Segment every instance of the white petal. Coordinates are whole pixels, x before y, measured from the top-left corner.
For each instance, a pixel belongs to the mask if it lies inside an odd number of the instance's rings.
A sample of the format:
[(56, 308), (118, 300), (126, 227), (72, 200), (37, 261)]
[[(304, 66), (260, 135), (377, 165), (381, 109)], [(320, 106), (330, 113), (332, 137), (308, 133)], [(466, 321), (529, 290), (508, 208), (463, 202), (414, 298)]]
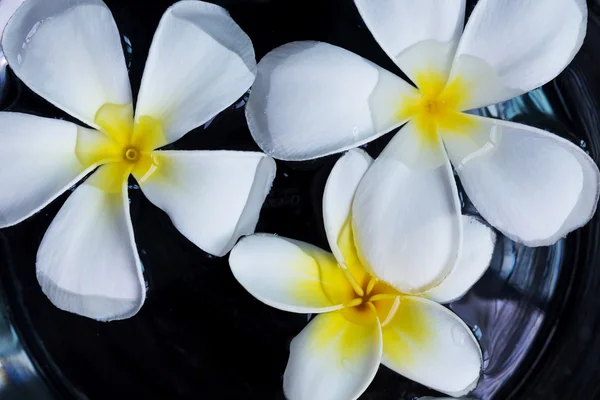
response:
[(147, 115), (161, 121), (167, 143), (173, 142), (191, 130), (203, 124), (239, 99), (249, 88), (254, 80), (256, 72), (256, 62), (251, 40), (232, 19), (226, 10), (216, 5), (200, 1), (180, 1), (169, 8), (164, 14), (154, 37), (147, 61), (138, 98), (136, 119)]
[(354, 199), (353, 210), (355, 242), (364, 259), (364, 264), (369, 266), (374, 274), (404, 293), (420, 293), (438, 285), (454, 265), (462, 238), (460, 206), (457, 190), (450, 164), (440, 143), (420, 147), (417, 130), (414, 122), (409, 122), (392, 140), (363, 177)]
[(130, 318), (138, 312), (145, 300), (145, 285), (137, 252), (130, 217), (126, 181), (120, 193), (108, 193), (96, 186), (96, 182), (101, 182), (108, 171), (108, 167), (101, 167), (91, 177), (71, 194), (49, 227), (43, 239), (37, 254), (37, 277), (43, 291), (53, 304), (63, 310), (98, 320), (104, 321)]
[(355, 0), (356, 5), (363, 19), (375, 38), (384, 50), (413, 81), (417, 82), (419, 73), (435, 71), (447, 77), (449, 73), (456, 48), (464, 25), (465, 5), (465, 0)]
[(319, 313), (339, 309), (343, 303), (355, 297), (354, 293), (332, 254), (306, 243), (271, 235), (259, 234), (243, 238), (232, 250), (229, 261), (234, 276), (247, 291), (263, 303), (282, 310), (299, 313)]
[(444, 307), (427, 299), (408, 297), (402, 297), (397, 312), (391, 322), (383, 328), (383, 354), (382, 363), (389, 368), (410, 379), (441, 392), (458, 398), (474, 389), (479, 379), (482, 368), (482, 358), (479, 346), (471, 331), (460, 318)]
[(0, 2), (0, 39), (1, 39), (3, 31), (12, 15), (23, 2), (25, 0), (4, 0)]
[(90, 172), (94, 166), (88, 168), (80, 163), (75, 153), (78, 132), (92, 131), (64, 121), (42, 118), (27, 114), (0, 112), (0, 187), (0, 227), (7, 227), (18, 223), (36, 213)]
[(564, 139), (542, 130), (515, 123), (478, 117), (473, 117), (477, 124), (473, 133), (462, 134), (444, 133), (444, 142), (469, 198), (481, 214), (489, 223), (511, 239), (530, 246), (541, 246), (553, 244), (570, 232), (586, 224), (594, 214), (598, 202), (600, 174), (594, 161), (578, 147)]
[(546, 1), (524, 0), (480, 0), (471, 15), (458, 48), (451, 76), (461, 78), (472, 90), (471, 97), (465, 104), (465, 109), (472, 109), (504, 101), (539, 87), (552, 80), (570, 63), (581, 47), (587, 28), (587, 8), (585, 0), (556, 0)]
[(404, 122), (399, 115), (404, 96), (416, 96), (416, 90), (397, 76), (346, 50), (329, 44), (318, 42), (293, 42), (280, 47), (267, 54), (258, 64), (258, 75), (247, 105), (246, 114), (251, 132), (258, 145), (268, 154), (278, 159), (289, 160), (307, 160), (343, 151), (366, 143), (399, 126)]
[(493, 254), (496, 240), (496, 236), (493, 230), (481, 223), (475, 218), (468, 216), (463, 216), (463, 244), (456, 265), (449, 275), (443, 280), (441, 284), (430, 291), (424, 294), (425, 297), (439, 303), (449, 303), (461, 297), (478, 281), (488, 268)]
[(350, 217), (353, 199), (360, 181), (374, 160), (365, 152), (359, 149), (355, 149), (348, 152), (338, 160), (328, 178), (325, 188), (323, 198), (323, 215), (326, 233), (330, 247), (337, 260), (341, 263), (345, 261), (338, 245), (338, 240), (342, 229)]
[(370, 325), (357, 325), (345, 319), (339, 311), (317, 316), (292, 342), (290, 348), (290, 358), (284, 376), (284, 393), (289, 400), (355, 400), (364, 392), (373, 379), (379, 367), (382, 352), (381, 329), (378, 321)]
[(119, 33), (110, 11), (101, 0), (27, 0), (15, 13), (7, 25), (2, 38), (2, 47), (9, 64), (18, 77), (35, 92), (56, 106), (91, 126), (98, 128), (94, 121), (96, 113), (104, 103), (125, 104), (132, 104), (130, 87)]
[(149, 179), (141, 185), (142, 190), (149, 200), (168, 214), (176, 228), (196, 245), (205, 251), (214, 255), (223, 256), (231, 249), (239, 237), (254, 232), (263, 203), (270, 190), (275, 174), (275, 161), (261, 153), (253, 152), (218, 151), (157, 151), (152, 154), (159, 167)]

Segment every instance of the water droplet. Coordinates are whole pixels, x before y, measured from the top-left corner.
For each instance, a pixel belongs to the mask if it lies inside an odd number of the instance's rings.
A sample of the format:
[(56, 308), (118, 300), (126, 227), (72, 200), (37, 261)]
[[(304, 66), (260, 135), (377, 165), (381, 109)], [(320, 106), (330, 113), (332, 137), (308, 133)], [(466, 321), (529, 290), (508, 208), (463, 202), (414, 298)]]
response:
[(345, 358), (341, 360), (341, 363), (342, 367), (347, 368), (351, 365), (350, 361), (347, 359)]
[(461, 346), (465, 345), (466, 338), (466, 334), (463, 329), (460, 325), (456, 325), (452, 327), (451, 331), (452, 337), (454, 344)]
[(358, 140), (360, 132), (360, 128), (356, 126), (354, 126), (352, 131), (354, 139), (357, 140)]
[(17, 54), (17, 62), (20, 66), (22, 63), (22, 58), (21, 54)]
[(472, 330), (475, 336), (478, 340), (481, 340), (483, 336), (483, 332), (482, 331), (478, 325), (474, 325)]
[(22, 49), (26, 49), (28, 44), (29, 44), (33, 37), (34, 36), (41, 25), (42, 23), (42, 21), (38, 21), (32, 28), (28, 33), (23, 44), (22, 45)]

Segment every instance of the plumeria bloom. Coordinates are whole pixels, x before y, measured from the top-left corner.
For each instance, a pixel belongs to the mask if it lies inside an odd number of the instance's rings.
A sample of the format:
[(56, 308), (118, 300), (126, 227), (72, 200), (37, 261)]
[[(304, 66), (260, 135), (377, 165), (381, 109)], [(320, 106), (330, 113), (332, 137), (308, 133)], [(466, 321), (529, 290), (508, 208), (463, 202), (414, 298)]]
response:
[(119, 33), (110, 11), (101, 0), (26, 0), (8, 23), (2, 39), (3, 50), (15, 74), (36, 93), (90, 127), (18, 113), (0, 113), (0, 227), (12, 226), (31, 216), (87, 175), (94, 171), (68, 198), (46, 232), (37, 255), (37, 277), (44, 293), (58, 308), (99, 320), (123, 319), (134, 315), (144, 303), (146, 290), (135, 242), (128, 203), (128, 177), (133, 175), (147, 198), (167, 213), (178, 230), (203, 250), (218, 256), (226, 254), (240, 236), (254, 232), (261, 206), (271, 186), (275, 171), (275, 161), (261, 153), (226, 151), (160, 151), (162, 147), (177, 140), (189, 131), (205, 123), (240, 98), (255, 79), (255, 60), (251, 41), (223, 8), (200, 1), (182, 1), (169, 8), (163, 16), (152, 43), (142, 81), (134, 117), (132, 96)]
[(587, 223), (595, 211), (598, 199), (600, 174), (594, 161), (580, 148), (556, 135), (525, 125), (481, 117), (463, 112), (501, 102), (535, 89), (555, 78), (571, 61), (582, 44), (587, 28), (586, 0), (479, 0), (464, 29), (465, 0), (354, 0), (359, 12), (380, 46), (417, 87), (347, 50), (320, 42), (294, 42), (275, 49), (261, 60), (246, 112), (253, 138), (266, 153), (283, 160), (308, 160), (363, 145), (403, 125), (360, 183), (353, 208), (355, 232), (366, 258), (380, 277), (392, 282), (412, 270), (421, 274), (400, 290), (420, 289), (433, 276), (444, 278), (458, 254), (461, 231), (460, 204), (451, 162), (471, 201), (486, 220), (511, 239), (532, 246), (549, 245)]
[[(362, 258), (352, 231), (351, 209), (355, 190), (373, 160), (363, 150), (351, 150), (337, 162), (328, 179), (323, 198), (323, 214), (327, 238), (333, 254), (309, 244), (273, 235), (257, 234), (243, 238), (232, 251), (229, 260), (234, 277), (258, 300), (284, 311), (318, 314), (291, 343), (290, 357), (284, 376), (284, 392), (290, 400), (343, 400), (356, 399), (366, 390), (381, 363), (404, 376), (447, 394), (459, 396), (474, 388), (479, 378), (482, 366), (481, 351), (470, 329), (453, 313), (438, 303), (450, 302), (463, 295), (481, 276), (489, 265), (496, 238), (492, 230), (470, 217), (465, 217), (465, 231), (463, 251), (457, 265), (439, 286), (424, 292), (408, 294), (396, 289), (378, 276)], [(431, 252), (439, 251), (433, 246)]]

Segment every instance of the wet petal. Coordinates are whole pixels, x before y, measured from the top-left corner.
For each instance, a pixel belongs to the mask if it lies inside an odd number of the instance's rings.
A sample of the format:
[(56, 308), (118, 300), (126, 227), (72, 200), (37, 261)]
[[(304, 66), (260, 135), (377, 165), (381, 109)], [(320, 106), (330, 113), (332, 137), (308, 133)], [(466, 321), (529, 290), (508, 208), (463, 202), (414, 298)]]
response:
[(472, 117), (477, 123), (471, 132), (444, 133), (444, 142), (453, 164), (470, 199), (481, 214), (489, 223), (511, 239), (530, 246), (542, 246), (552, 244), (589, 221), (595, 212), (599, 194), (600, 174), (594, 161), (582, 150), (570, 142), (546, 131), (520, 124), (478, 117)]
[(323, 197), (323, 215), (325, 227), (329, 244), (333, 253), (341, 264), (345, 264), (345, 258), (338, 244), (342, 230), (350, 218), (353, 199), (360, 181), (374, 160), (365, 152), (359, 149), (355, 149), (348, 152), (338, 160), (328, 178)]
[(464, 105), (464, 109), (474, 109), (507, 100), (537, 88), (552, 80), (570, 63), (581, 47), (587, 29), (587, 8), (585, 0), (554, 0), (550, 2), (502, 0), (481, 0), (477, 4), (469, 20), (457, 51), (452, 72), (453, 78), (460, 78), (470, 86), (471, 97)]
[(43, 239), (37, 254), (37, 277), (43, 291), (53, 304), (63, 310), (98, 320), (105, 321), (129, 318), (138, 312), (145, 300), (145, 286), (130, 219), (126, 180), (122, 180), (121, 192), (111, 193), (99, 188), (109, 177), (104, 175), (112, 173), (109, 167), (103, 166), (71, 194), (49, 227)]
[(176, 228), (191, 241), (205, 251), (218, 256), (222, 256), (229, 252), (239, 237), (253, 233), (257, 223), (260, 211), (274, 179), (276, 166), (274, 160), (261, 153), (253, 152), (219, 151), (157, 151), (152, 154), (157, 168), (150, 177), (144, 181), (136, 176), (141, 183), (142, 190), (149, 200), (168, 214)]
[(451, 270), (458, 254), (462, 233), (459, 198), (451, 167), (439, 139), (434, 142), (423, 142), (414, 122), (410, 122), (396, 135), (366, 173), (360, 184), (353, 203), (354, 234), (356, 245), (365, 265), (370, 267), (374, 275), (387, 282), (403, 293), (420, 293), (438, 285)]
[(424, 73), (436, 73), (447, 79), (464, 24), (465, 0), (448, 0), (444, 1), (430, 0), (355, 0), (356, 5), (363, 19), (373, 35), (383, 49), (412, 80), (419, 85), (419, 76)]
[(425, 297), (439, 303), (449, 303), (461, 297), (478, 281), (488, 268), (493, 254), (496, 240), (496, 236), (494, 231), (474, 218), (469, 216), (463, 216), (463, 241), (460, 253), (455, 266), (448, 276), (443, 280), (441, 284), (430, 291), (424, 294)]
[(247, 291), (263, 303), (282, 310), (300, 313), (319, 313), (341, 308), (343, 303), (354, 298), (354, 293), (332, 254), (306, 243), (271, 235), (259, 234), (243, 238), (232, 250), (229, 261), (234, 276)]
[(383, 354), (382, 363), (389, 368), (412, 380), (449, 395), (459, 397), (474, 389), (479, 379), (482, 367), (481, 351), (475, 338), (468, 327), (453, 313), (437, 303), (421, 298), (406, 296), (401, 299), (396, 315), (383, 329)]
[(381, 328), (371, 309), (373, 323), (365, 325), (354, 324), (342, 316), (341, 311), (318, 315), (292, 342), (290, 348), (290, 358), (284, 376), (284, 391), (287, 398), (291, 400), (355, 400), (364, 392), (373, 379), (379, 367), (382, 351)]
[(94, 137), (100, 135), (93, 131), (65, 121), (43, 118), (27, 114), (0, 112), (0, 227), (7, 227), (18, 223), (36, 213), (77, 182), (93, 169), (95, 165), (82, 164), (76, 154), (78, 134)]
[(222, 7), (202, 1), (181, 1), (170, 7), (164, 14), (154, 37), (144, 72), (137, 104), (136, 121), (144, 117), (151, 117), (159, 121), (162, 126), (165, 142), (156, 144), (162, 145), (175, 141), (191, 130), (203, 124), (238, 100), (250, 87), (255, 78), (256, 64), (253, 47), (249, 38)]
[(132, 103), (131, 91), (119, 33), (110, 11), (101, 0), (27, 0), (15, 13), (7, 25), (2, 38), (2, 47), (9, 64), (18, 77), (35, 92), (56, 106), (89, 125), (98, 128), (94, 121), (97, 111), (106, 103), (127, 105)]
[(278, 159), (289, 160), (308, 160), (350, 149), (373, 140), (405, 122), (406, 118), (400, 115), (404, 97), (416, 95), (416, 90), (398, 77), (366, 60), (344, 49), (321, 42), (293, 42), (280, 47), (267, 54), (258, 64), (258, 74), (246, 110), (249, 127), (256, 142), (266, 153)]

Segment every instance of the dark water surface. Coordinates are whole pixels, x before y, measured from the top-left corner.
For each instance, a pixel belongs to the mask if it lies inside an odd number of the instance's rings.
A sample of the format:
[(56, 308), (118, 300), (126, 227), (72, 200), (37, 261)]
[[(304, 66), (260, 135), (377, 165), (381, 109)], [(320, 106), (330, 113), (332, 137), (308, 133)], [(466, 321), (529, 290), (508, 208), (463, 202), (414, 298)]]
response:
[[(43, 295), (35, 277), (35, 253), (48, 226), (68, 195), (63, 195), (44, 210), (18, 226), (0, 231), (0, 276), (15, 329), (38, 370), (57, 398), (104, 399), (144, 398), (149, 399), (283, 399), (282, 380), (291, 339), (307, 324), (307, 316), (278, 311), (255, 300), (234, 280), (225, 258), (219, 259), (202, 252), (180, 234), (162, 211), (152, 205), (134, 185), (130, 188), (132, 215), (138, 248), (149, 289), (146, 304), (136, 317), (122, 322), (100, 323), (57, 310)], [(598, 336), (600, 308), (599, 221), (597, 216), (590, 224), (552, 247), (531, 249), (499, 236), (490, 270), (464, 298), (450, 306), (473, 329), (485, 353), (484, 375), (472, 397), (480, 399), (594, 399), (598, 391), (600, 343)], [(344, 47), (396, 73), (397, 68), (380, 49), (361, 20), (351, 0), (214, 0), (226, 8), (253, 40), (258, 59), (273, 48), (292, 40), (320, 40)], [(557, 80), (530, 94), (479, 113), (546, 128), (584, 147), (597, 161), (600, 154), (599, 117), (600, 73), (600, 27), (593, 4), (588, 38), (576, 61)], [(306, 163), (279, 162), (276, 181), (263, 209), (257, 231), (276, 233), (328, 248), (321, 216), (321, 201), (325, 181), (338, 155)], [(107, 0), (122, 33), (134, 94), (138, 89), (152, 35), (162, 13), (172, 1)], [(169, 147), (177, 149), (219, 149), (258, 150), (246, 126), (242, 99), (208, 124)], [(382, 367), (362, 399), (397, 400), (435, 393)], [(13, 76), (2, 108), (74, 120), (35, 95)], [(374, 156), (380, 153), (390, 135), (365, 147)], [(464, 213), (478, 215), (463, 192)], [(41, 394), (23, 398), (42, 399)]]

